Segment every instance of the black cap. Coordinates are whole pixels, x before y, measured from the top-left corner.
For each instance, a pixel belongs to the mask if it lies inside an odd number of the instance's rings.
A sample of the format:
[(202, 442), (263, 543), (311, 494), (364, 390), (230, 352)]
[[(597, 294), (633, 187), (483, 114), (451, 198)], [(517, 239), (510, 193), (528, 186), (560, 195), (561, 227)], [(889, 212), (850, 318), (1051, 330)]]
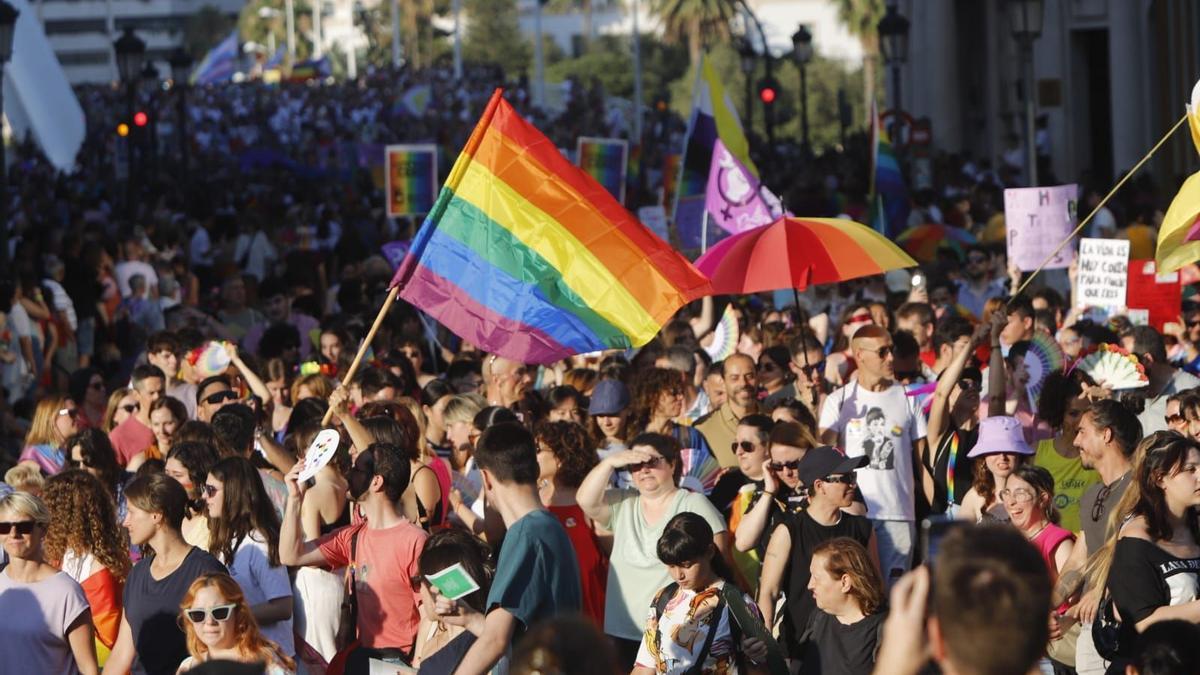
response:
[(800, 461), (798, 469), (799, 476), (804, 485), (811, 489), (816, 480), (820, 480), (832, 475), (845, 474), (862, 467), (867, 463), (868, 459), (865, 455), (857, 457), (847, 457), (831, 446), (820, 446), (807, 451)]

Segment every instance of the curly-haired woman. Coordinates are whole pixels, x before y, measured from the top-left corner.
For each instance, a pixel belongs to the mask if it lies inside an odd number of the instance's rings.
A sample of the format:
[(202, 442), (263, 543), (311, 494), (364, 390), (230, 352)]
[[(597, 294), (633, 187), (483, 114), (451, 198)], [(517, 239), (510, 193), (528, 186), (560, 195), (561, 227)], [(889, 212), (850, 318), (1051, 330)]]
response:
[(95, 428), (82, 430), (65, 441), (66, 467), (72, 469), (80, 469), (97, 478), (116, 505), (116, 524), (120, 524), (123, 520), (126, 510), (126, 501), (124, 495), (124, 486), (132, 475), (121, 469), (115, 453), (107, 434)]
[(96, 476), (81, 470), (69, 470), (49, 478), (44, 488), (43, 498), (51, 517), (44, 544), (46, 558), (81, 585), (92, 610), (92, 618), (99, 664), (103, 665), (117, 637), (121, 618), (123, 583), (131, 567), (125, 533), (118, 524), (115, 504), (110, 493)]
[(611, 548), (611, 534), (603, 532), (605, 544), (601, 539), (597, 526), (586, 516), (576, 500), (576, 492), (585, 477), (598, 462), (597, 454), (591, 447), (586, 431), (578, 423), (563, 421), (543, 421), (536, 426), (535, 435), (540, 473), (538, 480), (539, 495), (543, 504), (565, 528), (573, 546), (579, 566), (583, 593), (583, 613), (595, 620), (598, 626), (603, 627), (605, 598), (608, 570), (608, 552)]
[(630, 421), (631, 437), (643, 433), (653, 433), (672, 436), (682, 448), (683, 480), (679, 486), (699, 491), (702, 487), (699, 483), (688, 484), (692, 467), (703, 465), (713, 454), (705, 436), (695, 427), (682, 425), (675, 421), (683, 415), (684, 389), (680, 372), (661, 368), (651, 368), (640, 375), (633, 386)]

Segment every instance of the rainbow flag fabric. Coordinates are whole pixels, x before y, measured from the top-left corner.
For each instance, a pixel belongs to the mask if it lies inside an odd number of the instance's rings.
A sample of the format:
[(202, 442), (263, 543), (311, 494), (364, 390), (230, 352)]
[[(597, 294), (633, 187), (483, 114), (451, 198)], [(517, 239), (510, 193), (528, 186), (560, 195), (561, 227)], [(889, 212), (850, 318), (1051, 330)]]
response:
[(577, 142), (577, 164), (620, 202), (624, 203), (628, 148), (627, 142), (621, 139), (610, 139), (587, 137), (580, 137)]
[(429, 314), (461, 337), (495, 354), (526, 363), (550, 363), (574, 354), (646, 344), (682, 304), (711, 293), (711, 283), (672, 248), (643, 226), (588, 174), (568, 161), (550, 140), (521, 118), (497, 89), (447, 179), (432, 212), (428, 215), (391, 284), (400, 288), (399, 296)]
[(871, 223), (872, 227), (889, 238), (894, 238), (907, 228), (907, 221), (910, 209), (909, 198), (902, 173), (889, 137), (877, 112), (876, 105), (872, 100), (871, 110), (873, 143), (872, 162), (872, 210)]

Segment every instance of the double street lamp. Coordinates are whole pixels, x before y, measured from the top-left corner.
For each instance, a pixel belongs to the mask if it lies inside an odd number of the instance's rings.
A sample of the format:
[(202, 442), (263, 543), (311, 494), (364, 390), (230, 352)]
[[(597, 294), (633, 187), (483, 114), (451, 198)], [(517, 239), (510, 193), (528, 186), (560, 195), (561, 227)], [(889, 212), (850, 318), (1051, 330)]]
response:
[[(126, 26), (122, 35), (114, 43), (114, 48), (119, 76), (126, 90), (127, 120), (133, 121), (137, 87), (142, 75), (146, 47), (145, 42), (136, 36), (131, 27)], [(132, 143), (128, 143), (127, 150), (129, 165), (126, 175), (126, 208), (128, 217), (132, 220), (135, 209), (133, 173), (134, 175), (135, 155)]]
[(3, 137), (3, 86), (4, 68), (11, 58), (13, 51), (15, 28), (19, 13), (17, 9), (7, 2), (0, 0), (0, 263), (7, 267), (8, 261), (8, 187), (6, 150)]
[(1021, 51), (1023, 66), (1023, 91), (1025, 122), (1026, 156), (1029, 185), (1034, 186), (1038, 185), (1037, 166), (1037, 152), (1035, 132), (1035, 118), (1033, 44), (1042, 34), (1044, 6), (1043, 0), (1009, 0), (1008, 5), (1009, 22), (1013, 36)]
[(800, 85), (801, 118), (802, 138), (802, 147), (804, 155), (808, 156), (811, 152), (809, 129), (808, 104), (808, 94), (806, 69), (814, 54), (812, 43), (813, 36), (806, 26), (801, 24), (796, 33), (792, 34), (793, 50), (793, 57), (799, 71)]
[(901, 66), (907, 61), (910, 21), (899, 12), (895, 3), (888, 5), (884, 16), (877, 25), (881, 48), (886, 66), (890, 66), (893, 83), (893, 121), (891, 131), (891, 141), (895, 150), (899, 151), (899, 140), (901, 101)]

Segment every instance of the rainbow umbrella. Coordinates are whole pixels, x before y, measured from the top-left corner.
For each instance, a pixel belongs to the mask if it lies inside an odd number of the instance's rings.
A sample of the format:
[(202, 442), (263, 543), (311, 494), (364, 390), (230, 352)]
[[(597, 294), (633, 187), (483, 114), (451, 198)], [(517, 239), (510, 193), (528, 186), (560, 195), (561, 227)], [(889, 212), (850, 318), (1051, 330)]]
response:
[(922, 262), (929, 262), (935, 260), (940, 249), (949, 249), (955, 251), (961, 258), (965, 257), (965, 247), (974, 244), (977, 240), (972, 234), (961, 228), (935, 223), (929, 223), (910, 228), (901, 233), (895, 240), (904, 250)]
[(841, 219), (782, 217), (771, 224), (730, 236), (716, 244), (696, 261), (695, 267), (710, 278), (715, 294), (743, 294), (787, 288), (803, 290), (810, 285), (828, 284), (856, 278), (881, 274), (889, 270), (917, 266), (916, 261), (879, 232), (855, 222)]

